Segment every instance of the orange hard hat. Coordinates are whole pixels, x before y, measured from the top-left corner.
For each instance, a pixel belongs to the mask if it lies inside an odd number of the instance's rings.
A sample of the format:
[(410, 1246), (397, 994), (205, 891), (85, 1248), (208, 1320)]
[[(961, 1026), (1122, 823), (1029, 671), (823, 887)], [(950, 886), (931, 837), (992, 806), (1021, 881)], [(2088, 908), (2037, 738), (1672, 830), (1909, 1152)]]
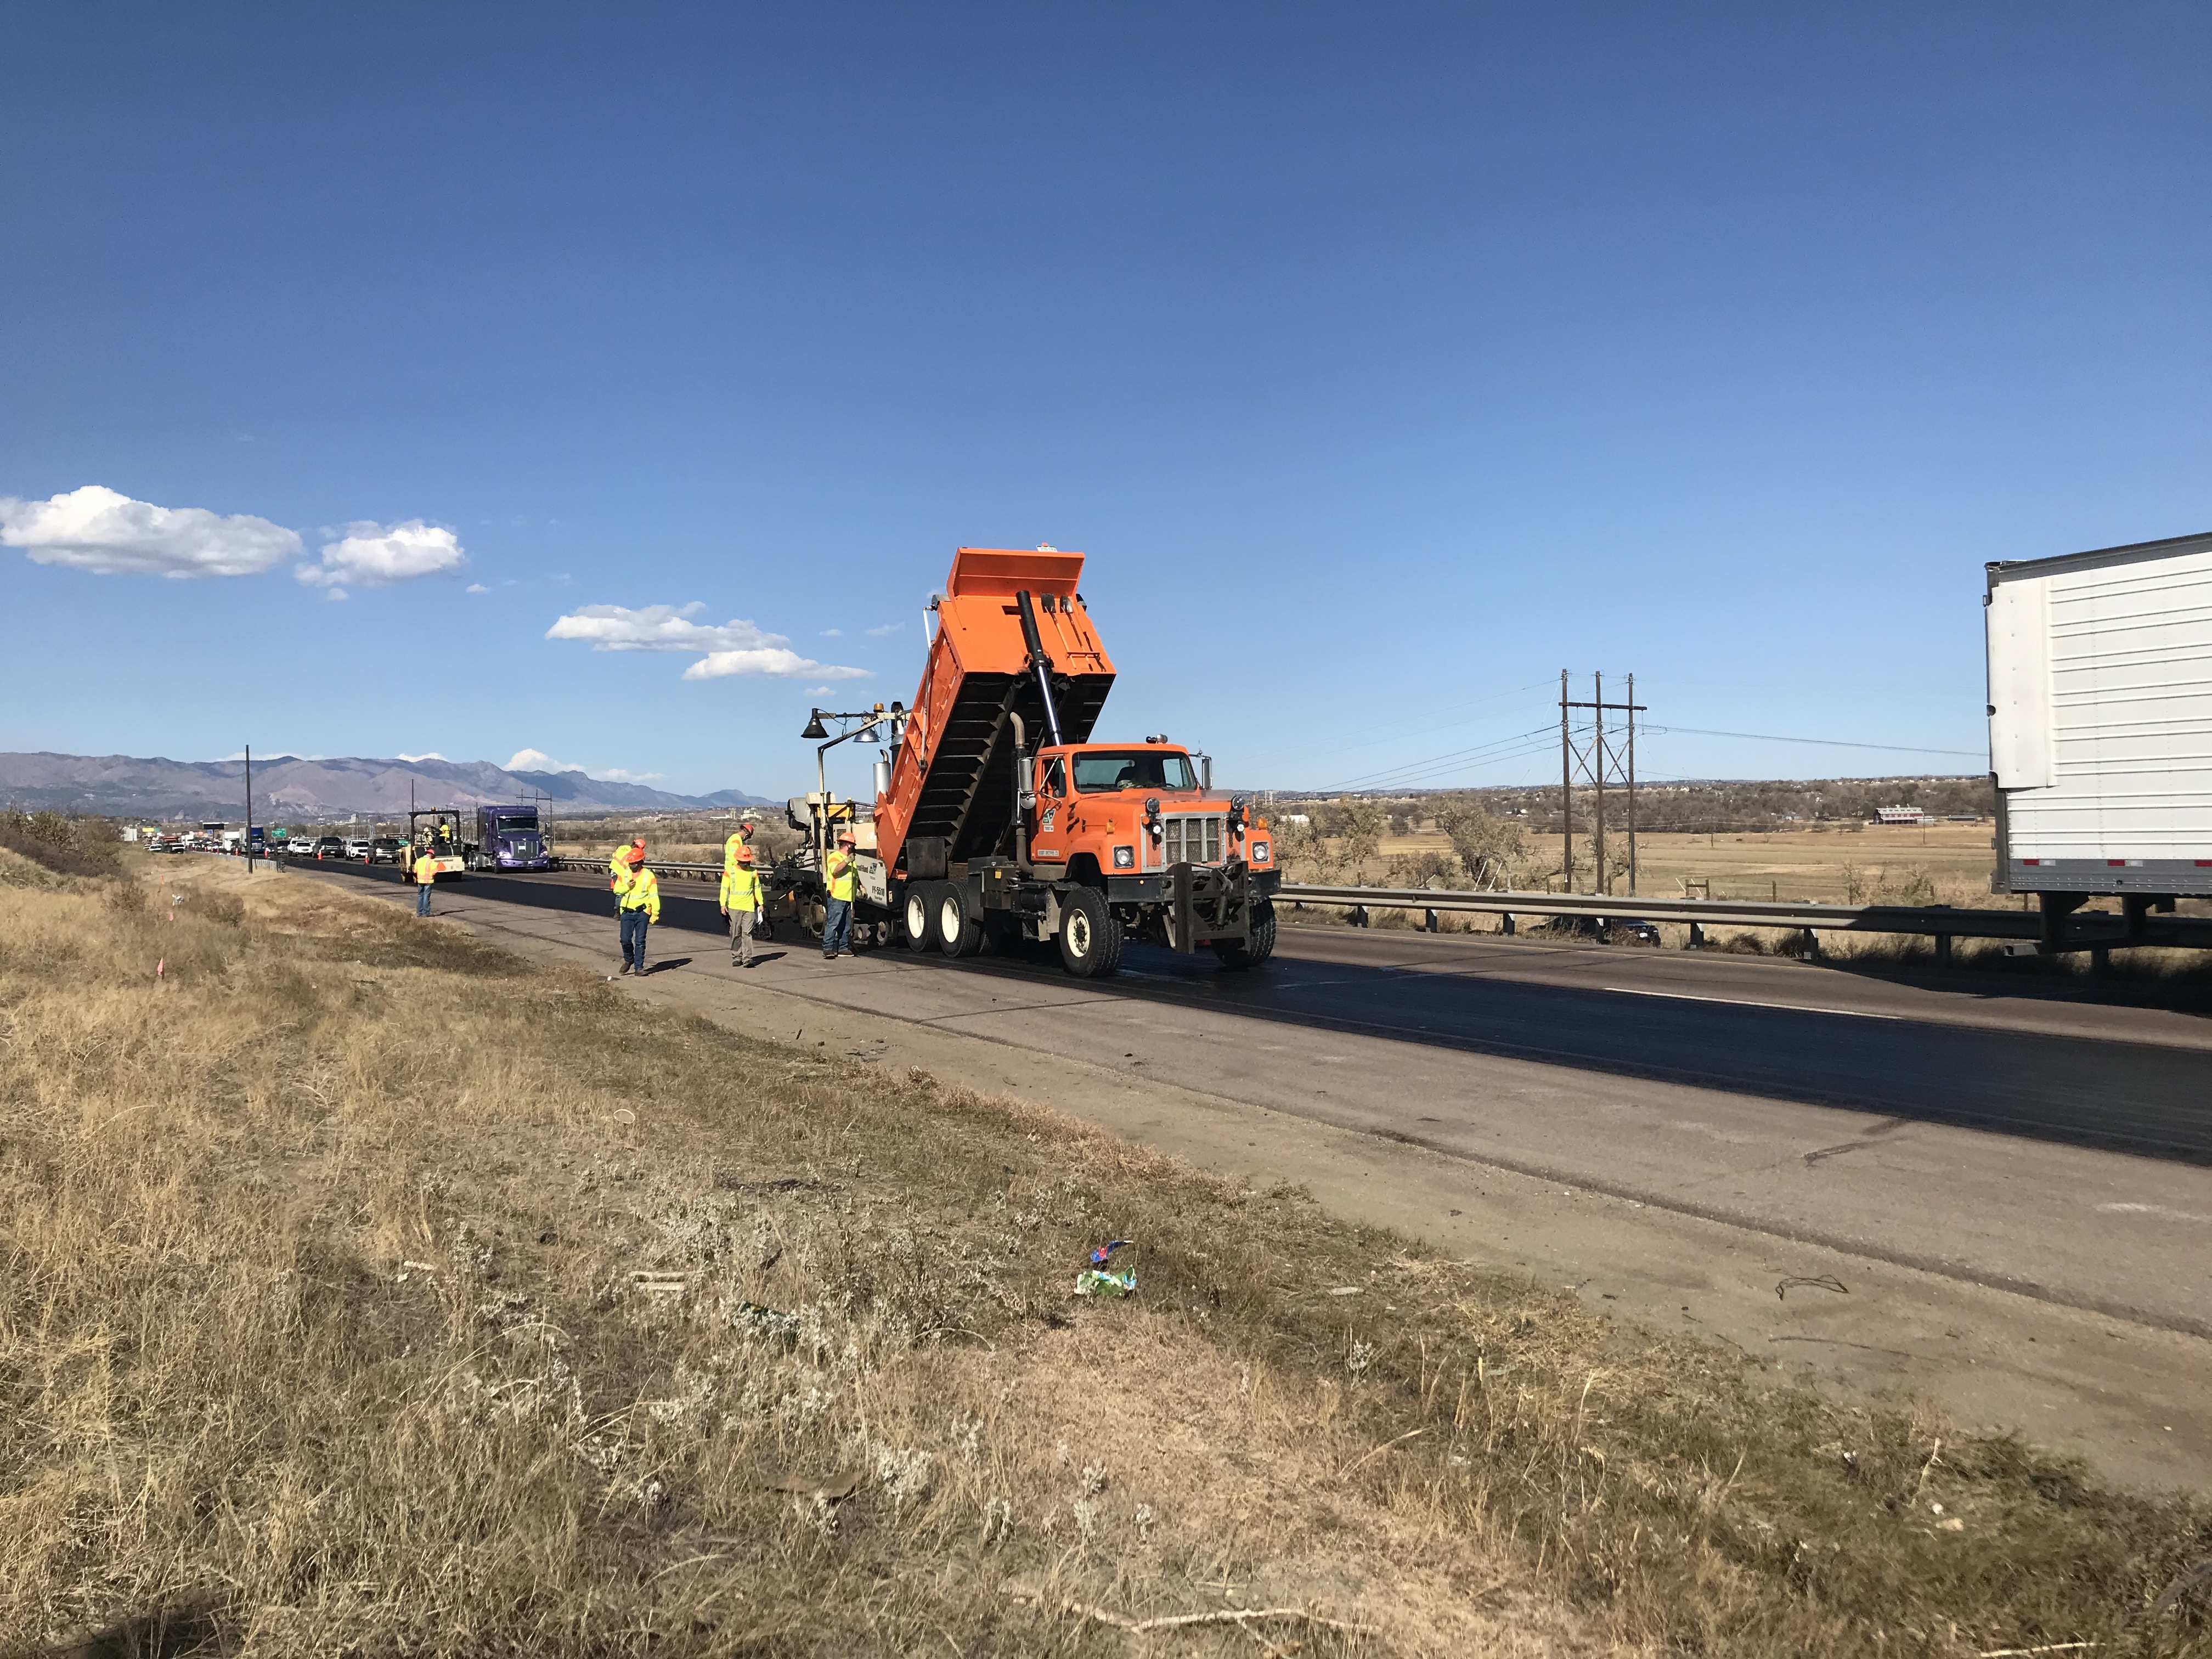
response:
[(839, 845), (851, 844), (856, 845), (856, 836), (852, 830), (847, 830), (840, 832), (836, 839)]
[(642, 849), (646, 845), (646, 840), (641, 836), (635, 837), (631, 844), (634, 848)]
[(748, 846), (741, 846), (736, 854), (737, 861), (741, 864), (749, 865), (754, 861), (754, 855), (751, 848)]
[(633, 844), (629, 854), (628, 861), (635, 865), (641, 865), (645, 860), (644, 844), (641, 842)]

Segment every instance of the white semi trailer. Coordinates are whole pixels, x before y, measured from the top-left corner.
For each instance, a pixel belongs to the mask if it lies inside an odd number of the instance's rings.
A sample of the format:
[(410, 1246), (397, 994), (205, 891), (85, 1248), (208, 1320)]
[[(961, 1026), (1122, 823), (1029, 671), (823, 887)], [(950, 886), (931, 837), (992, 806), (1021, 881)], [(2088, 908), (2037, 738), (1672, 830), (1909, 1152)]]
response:
[(2212, 532), (2039, 560), (1990, 563), (1985, 599), (1991, 769), (1997, 793), (1996, 890), (2040, 894), (2047, 937), (2056, 938), (2060, 919), (2093, 896), (2120, 896), (2133, 933), (2149, 911), (2172, 911), (2176, 897), (2212, 895)]

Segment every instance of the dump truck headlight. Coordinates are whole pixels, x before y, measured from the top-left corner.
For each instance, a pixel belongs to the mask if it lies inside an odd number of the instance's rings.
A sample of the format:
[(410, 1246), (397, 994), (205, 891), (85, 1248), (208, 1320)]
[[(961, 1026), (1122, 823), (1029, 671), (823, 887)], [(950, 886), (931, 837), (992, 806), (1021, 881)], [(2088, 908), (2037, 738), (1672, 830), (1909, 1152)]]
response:
[(1133, 847), (1117, 846), (1113, 848), (1113, 866), (1117, 869), (1130, 869), (1134, 867), (1134, 850)]
[(1265, 863), (1270, 861), (1271, 853), (1270, 843), (1265, 840), (1254, 840), (1250, 844), (1250, 859), (1253, 863)]

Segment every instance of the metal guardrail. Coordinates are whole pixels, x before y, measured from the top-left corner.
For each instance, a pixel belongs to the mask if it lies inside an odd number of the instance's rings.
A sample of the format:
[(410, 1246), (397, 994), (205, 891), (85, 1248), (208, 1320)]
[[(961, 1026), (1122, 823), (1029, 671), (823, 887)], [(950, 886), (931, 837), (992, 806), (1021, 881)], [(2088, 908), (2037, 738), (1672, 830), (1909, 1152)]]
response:
[[(719, 883), (723, 869), (721, 863), (668, 862), (648, 859), (649, 868), (658, 876)], [(550, 860), (554, 870), (565, 872), (605, 872), (608, 860), (605, 859), (555, 857)]]
[(1815, 949), (1820, 932), (1922, 935), (1936, 939), (1939, 956), (1948, 957), (1950, 939), (1969, 938), (2033, 941), (2041, 948), (2103, 950), (2132, 945), (2212, 948), (2212, 919), (2149, 916), (2135, 919), (2092, 911), (2068, 915), (2055, 945), (2046, 939), (2045, 917), (2039, 912), (1957, 907), (1850, 906), (1801, 902), (1685, 899), (1523, 892), (1328, 886), (1300, 884), (1280, 887), (1278, 902), (1348, 908), (1358, 913), (1384, 908), (1426, 914), (1459, 910), (1516, 916), (1585, 917), (1612, 922), (1639, 921), (1686, 923), (1692, 928), (1692, 949), (1702, 945), (1702, 928), (1712, 926), (1775, 928), (1804, 932)]

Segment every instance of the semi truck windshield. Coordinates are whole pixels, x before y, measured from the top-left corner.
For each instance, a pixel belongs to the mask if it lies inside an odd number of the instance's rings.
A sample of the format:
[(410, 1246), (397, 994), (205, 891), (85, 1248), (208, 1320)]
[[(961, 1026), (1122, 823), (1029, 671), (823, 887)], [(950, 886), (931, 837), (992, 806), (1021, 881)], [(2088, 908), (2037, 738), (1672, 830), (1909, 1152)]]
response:
[(501, 833), (514, 833), (526, 831), (536, 831), (538, 828), (538, 817), (533, 814), (500, 814), (496, 820), (497, 830)]
[(1188, 790), (1197, 787), (1188, 757), (1180, 754), (1146, 751), (1129, 753), (1094, 752), (1079, 754), (1073, 757), (1075, 789), (1079, 793), (1108, 793), (1133, 789)]

